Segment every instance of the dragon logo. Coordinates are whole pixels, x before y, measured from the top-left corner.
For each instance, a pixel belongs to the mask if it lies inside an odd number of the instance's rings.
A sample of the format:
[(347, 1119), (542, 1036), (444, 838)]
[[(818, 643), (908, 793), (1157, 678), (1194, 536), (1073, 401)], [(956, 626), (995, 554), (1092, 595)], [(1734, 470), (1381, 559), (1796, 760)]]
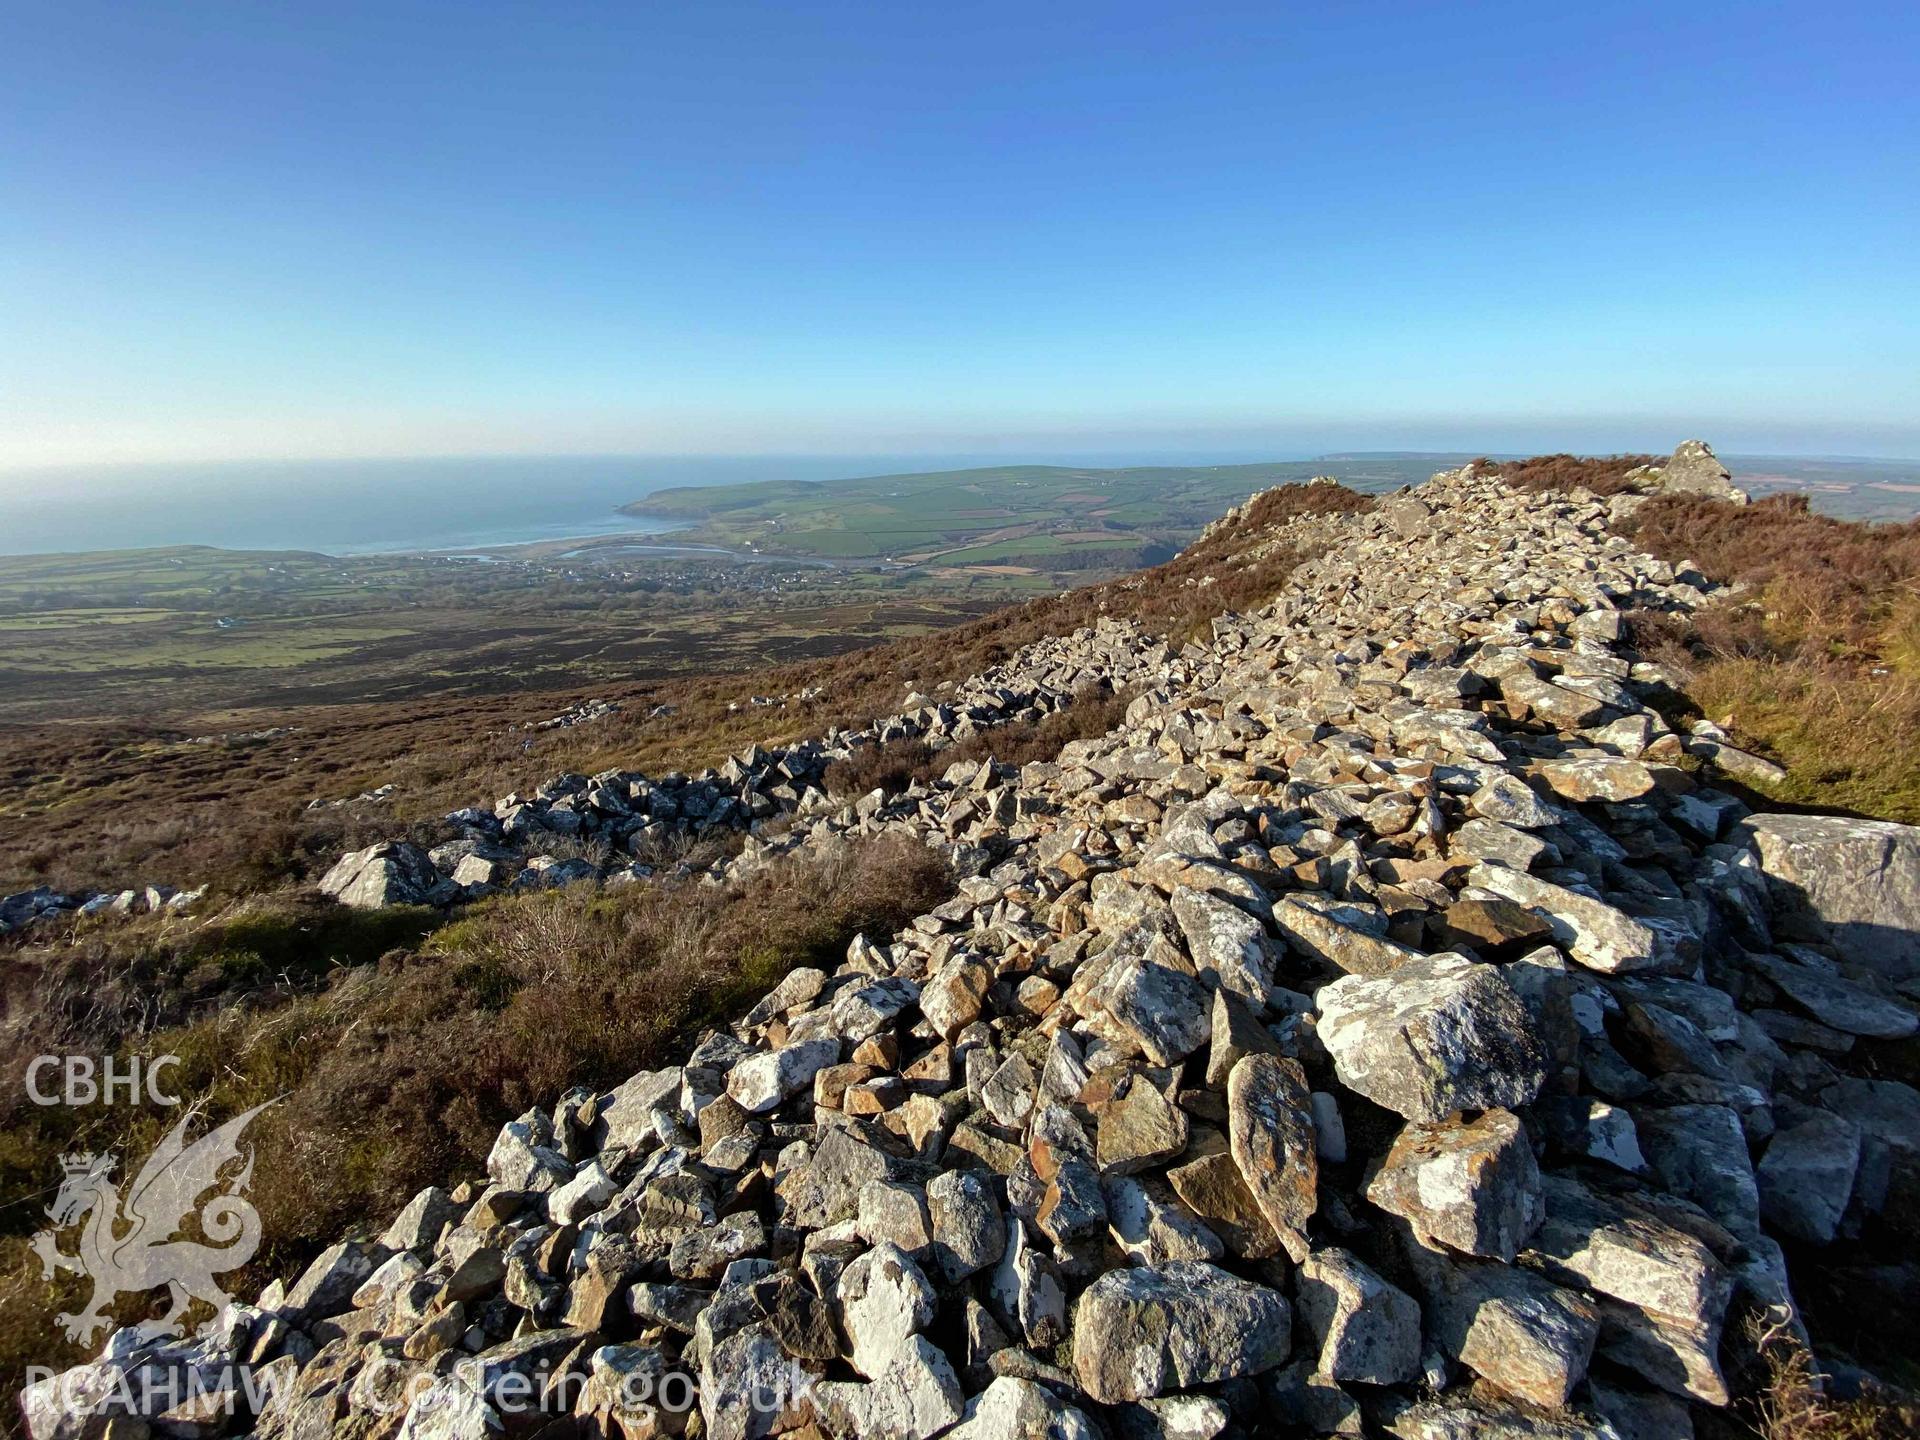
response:
[[(65, 1178), (47, 1213), (53, 1223), (31, 1242), (48, 1279), (65, 1269), (92, 1279), (92, 1294), (86, 1309), (57, 1317), (69, 1339), (86, 1344), (109, 1319), (106, 1310), (119, 1295), (167, 1287), (171, 1304), (167, 1313), (138, 1327), (144, 1337), (179, 1335), (186, 1312), (196, 1298), (222, 1309), (229, 1301), (212, 1276), (243, 1266), (257, 1250), (262, 1233), (256, 1209), (242, 1197), (252, 1172), (253, 1155), (238, 1144), (245, 1127), (270, 1101), (237, 1116), (189, 1144), (185, 1132), (199, 1112), (190, 1110), (153, 1150), (123, 1198), (111, 1181), (112, 1155), (72, 1154), (61, 1158)], [(77, 1255), (58, 1250), (58, 1231), (81, 1223)], [(196, 1212), (203, 1241), (181, 1237), (180, 1231)], [(243, 1162), (237, 1173), (221, 1174), (235, 1162)]]

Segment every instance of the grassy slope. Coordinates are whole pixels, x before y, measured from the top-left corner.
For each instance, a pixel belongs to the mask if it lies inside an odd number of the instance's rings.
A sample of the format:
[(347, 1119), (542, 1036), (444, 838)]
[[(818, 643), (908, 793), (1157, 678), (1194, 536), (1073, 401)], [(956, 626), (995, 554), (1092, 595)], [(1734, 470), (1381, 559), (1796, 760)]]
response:
[[(1920, 520), (1871, 522), (1815, 513), (1805, 494), (1776, 493), (1744, 507), (1702, 497), (1659, 496), (1642, 503), (1619, 528), (1648, 552), (1740, 589), (1735, 597), (1682, 623), (1669, 616), (1639, 616), (1639, 640), (1684, 671), (1689, 704), (1744, 745), (1787, 766), (1787, 778), (1764, 789), (1775, 803), (1920, 824), (1920, 640)], [(1628, 492), (1627, 472), (1651, 456), (1579, 457), (1562, 454), (1504, 463), (1500, 473), (1517, 488), (1546, 492), (1581, 488), (1603, 496)]]
[[(693, 883), (592, 894), (579, 891), (494, 899), (447, 927), (430, 911), (348, 912), (286, 896), (257, 902), (226, 921), (198, 928), (153, 919), (116, 934), (95, 928), (69, 946), (19, 955), (2, 977), (14, 1021), (0, 1045), (0, 1390), (11, 1397), (28, 1365), (67, 1365), (85, 1357), (56, 1331), (53, 1317), (85, 1297), (74, 1277), (46, 1280), (29, 1249), (60, 1154), (82, 1148), (119, 1154), (121, 1180), (183, 1112), (152, 1107), (35, 1107), (24, 1099), (23, 1069), (35, 1053), (174, 1055), (180, 1097), (206, 1107), (207, 1125), (274, 1098), (280, 1101), (248, 1129), (256, 1164), (249, 1198), (260, 1211), (265, 1239), (254, 1265), (224, 1283), (236, 1294), (291, 1272), (349, 1225), (379, 1224), (422, 1185), (475, 1177), (498, 1126), (531, 1105), (547, 1105), (573, 1084), (602, 1089), (667, 1060), (701, 1028), (734, 1014), (796, 964), (834, 966), (855, 934), (886, 935), (952, 893), (951, 878), (929, 849), (897, 838), (851, 844), (827, 859), (785, 862), (747, 884), (718, 889)], [(122, 1324), (149, 1314), (151, 1297), (127, 1296), (115, 1312)], [(9, 1403), (0, 1432), (18, 1421)]]
[(1848, 522), (1813, 514), (1801, 497), (1781, 496), (1740, 508), (1698, 499), (1660, 498), (1638, 510), (1628, 528), (1636, 542), (1664, 558), (1695, 565), (1714, 580), (1746, 586), (1743, 596), (1666, 636), (1670, 655), (1687, 666), (1691, 701), (1742, 743), (1787, 765), (1788, 778), (1769, 792), (1782, 803), (1920, 824), (1920, 593), (1920, 520), (1891, 525)]

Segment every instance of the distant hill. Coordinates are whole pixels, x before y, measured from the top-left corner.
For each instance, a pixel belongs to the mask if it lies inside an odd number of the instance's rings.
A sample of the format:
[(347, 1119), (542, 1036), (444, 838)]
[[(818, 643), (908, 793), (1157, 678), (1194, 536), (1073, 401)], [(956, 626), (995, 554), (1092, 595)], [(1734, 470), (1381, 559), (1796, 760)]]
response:
[(1044, 568), (1097, 568), (1097, 551), (1114, 550), (1117, 568), (1126, 568), (1142, 548), (1182, 545), (1224, 509), (1263, 489), (1330, 473), (1358, 491), (1379, 493), (1423, 480), (1435, 470), (1466, 457), (1407, 455), (1283, 461), (1230, 465), (1103, 468), (1025, 465), (862, 477), (822, 482), (785, 481), (661, 491), (623, 507), (625, 513), (693, 521), (698, 528), (680, 539), (772, 553), (943, 566), (1016, 563)]

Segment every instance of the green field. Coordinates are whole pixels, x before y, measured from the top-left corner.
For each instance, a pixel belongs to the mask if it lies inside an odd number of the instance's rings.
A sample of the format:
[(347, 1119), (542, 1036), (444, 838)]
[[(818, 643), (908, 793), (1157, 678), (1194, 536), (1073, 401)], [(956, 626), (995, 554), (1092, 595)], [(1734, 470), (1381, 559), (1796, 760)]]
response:
[(688, 541), (780, 554), (942, 565), (1021, 563), (1046, 568), (1050, 556), (1100, 547), (1129, 551), (1146, 543), (1180, 546), (1224, 510), (1262, 489), (1331, 473), (1353, 488), (1377, 492), (1424, 480), (1445, 457), (1374, 457), (1339, 463), (1315, 460), (1220, 466), (1101, 469), (1046, 466), (1018, 466), (858, 478), (817, 483), (780, 481), (759, 484), (665, 490), (625, 507), (627, 512), (696, 522)]

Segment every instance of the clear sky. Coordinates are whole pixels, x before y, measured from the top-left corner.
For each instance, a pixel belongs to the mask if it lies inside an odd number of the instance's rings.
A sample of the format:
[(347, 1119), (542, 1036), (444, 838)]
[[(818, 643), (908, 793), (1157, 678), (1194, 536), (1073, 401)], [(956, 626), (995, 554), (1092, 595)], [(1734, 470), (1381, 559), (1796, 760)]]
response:
[(1661, 448), (1700, 432), (1728, 450), (1920, 455), (1920, 18), (1905, 4), (1179, 3), (635, 0), (601, 4), (0, 1), (0, 467), (72, 461), (517, 452), (828, 453), (1157, 448), (1281, 453), (1327, 448)]

